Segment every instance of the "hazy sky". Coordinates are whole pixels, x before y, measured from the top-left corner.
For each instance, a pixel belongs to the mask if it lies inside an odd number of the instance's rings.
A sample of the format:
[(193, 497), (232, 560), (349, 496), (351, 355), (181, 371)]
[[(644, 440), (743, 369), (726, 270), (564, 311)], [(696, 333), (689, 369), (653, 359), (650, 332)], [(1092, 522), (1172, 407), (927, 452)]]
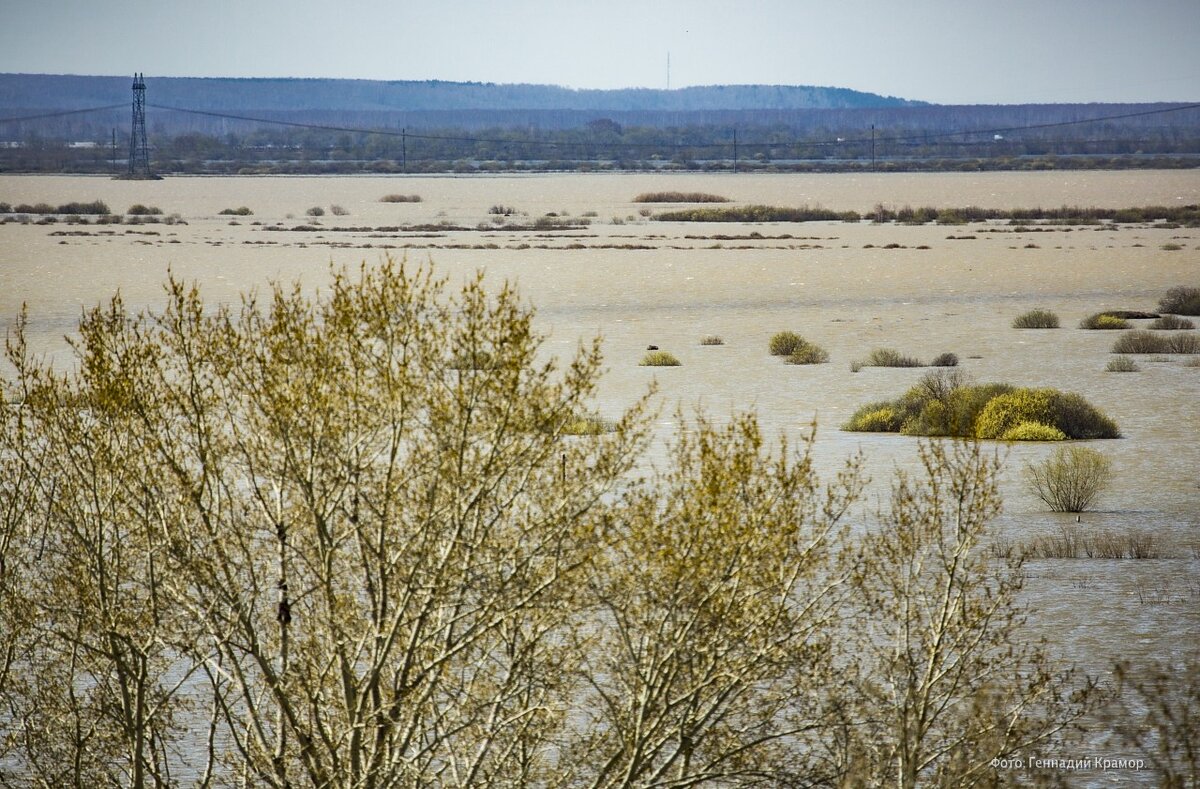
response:
[(584, 2), (576, 0), (359, 0), (239, 0), (87, 0), (0, 0), (0, 72), (123, 74), (139, 71), (151, 76), (281, 76), (551, 83), (580, 88), (666, 87), (669, 51), (671, 87), (724, 83), (812, 84), (843, 87), (942, 103), (983, 103), (1200, 100), (1200, 0), (615, 0)]

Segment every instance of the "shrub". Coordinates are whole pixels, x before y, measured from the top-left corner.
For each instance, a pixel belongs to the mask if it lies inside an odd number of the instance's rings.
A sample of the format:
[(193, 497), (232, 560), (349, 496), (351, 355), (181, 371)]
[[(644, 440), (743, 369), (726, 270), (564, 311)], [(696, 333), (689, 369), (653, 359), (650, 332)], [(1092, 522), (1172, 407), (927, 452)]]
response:
[(1170, 337), (1143, 330), (1129, 332), (1118, 337), (1111, 349), (1111, 353), (1128, 354), (1170, 353)]
[(1023, 422), (1035, 422), (1052, 426), (1063, 432), (1068, 438), (1079, 439), (1116, 438), (1121, 434), (1114, 422), (1080, 396), (1051, 389), (1024, 389), (1013, 390), (990, 399), (976, 418), (975, 436), (984, 439), (1000, 438)]
[(1191, 320), (1171, 314), (1167, 314), (1161, 316), (1147, 327), (1152, 330), (1183, 330), (1194, 329), (1195, 325)]
[(500, 204), (496, 204), (489, 208), (489, 214), (500, 216), (510, 216), (517, 213), (517, 209), (513, 207)]
[(140, 204), (134, 204), (126, 211), (127, 215), (136, 216), (149, 216), (160, 215), (163, 213), (161, 209), (157, 207)]
[(422, 202), (422, 198), (418, 195), (414, 194), (407, 195), (401, 194), (389, 194), (384, 196), (380, 200), (381, 202), (390, 203), (417, 203)]
[(899, 432), (901, 425), (900, 415), (890, 402), (885, 401), (865, 405), (856, 411), (842, 428), (847, 431), (864, 432)]
[(1119, 337), (1112, 347), (1111, 352), (1122, 354), (1193, 354), (1200, 353), (1200, 336), (1193, 333), (1183, 333), (1172, 335), (1166, 335), (1144, 330), (1127, 332)]
[(1169, 337), (1170, 347), (1170, 353), (1181, 354), (1195, 354), (1200, 353), (1200, 335), (1190, 333), (1173, 335)]
[(786, 363), (796, 365), (816, 364), (828, 362), (829, 358), (828, 352), (822, 348), (807, 341), (802, 340), (800, 345), (790, 354), (785, 359)]
[(222, 209), (219, 213), (219, 215), (241, 216), (249, 216), (254, 214), (248, 207), (242, 206), (236, 209), (232, 208), (228, 208)]
[(704, 346), (719, 346), (724, 344), (723, 338), (717, 335), (707, 335), (700, 340), (700, 344)]
[(1159, 311), (1181, 315), (1200, 315), (1200, 288), (1179, 286), (1169, 289), (1159, 302)]
[(672, 354), (666, 351), (658, 350), (654, 350), (645, 354), (640, 363), (640, 366), (681, 366), (680, 361)]
[(1087, 447), (1071, 446), (1057, 448), (1048, 459), (1038, 464), (1027, 464), (1025, 475), (1027, 483), (1033, 492), (1055, 512), (1083, 512), (1111, 480), (1111, 461), (1101, 453)]
[(978, 417), (975, 430), (977, 438), (990, 439), (999, 438), (1012, 429), (1025, 422), (1034, 422), (1048, 425), (1054, 423), (1053, 406), (1053, 389), (1032, 389), (1022, 388), (996, 397), (989, 401)]
[(1012, 328), (1023, 329), (1055, 329), (1060, 327), (1059, 317), (1054, 313), (1046, 310), (1036, 309), (1024, 313), (1015, 318), (1012, 324)]
[(563, 422), (560, 433), (564, 435), (577, 436), (595, 436), (615, 432), (616, 428), (615, 424), (597, 415), (589, 414), (581, 414), (572, 416)]
[(698, 192), (663, 191), (638, 194), (632, 201), (636, 203), (721, 203), (730, 202), (729, 198), (713, 194)]
[(1007, 431), (999, 438), (1003, 441), (1061, 441), (1067, 438), (1065, 434), (1056, 427), (1036, 422), (1022, 422)]
[(1079, 325), (1081, 329), (1117, 330), (1130, 328), (1128, 321), (1111, 313), (1105, 312), (1101, 312), (1092, 315), (1082, 320)]
[(109, 207), (101, 199), (89, 202), (71, 202), (58, 206), (57, 213), (63, 214), (86, 215), (106, 215), (110, 213)]
[(1140, 370), (1134, 360), (1127, 356), (1118, 356), (1109, 360), (1105, 369), (1108, 372), (1136, 372)]
[(1176, 243), (1170, 242), (1162, 244), (1160, 248), (1165, 251), (1178, 251), (1183, 249), (1182, 245)]
[(330, 208), (331, 213), (336, 216), (344, 216), (349, 215), (350, 212), (342, 206), (337, 204), (333, 204)]
[(312, 217), (317, 217), (324, 216), (325, 212), (323, 208), (319, 206), (315, 206), (306, 210), (306, 215)]
[(939, 355), (933, 359), (930, 366), (937, 367), (954, 367), (958, 365), (959, 360), (956, 354), (949, 352), (939, 354)]
[(783, 331), (773, 335), (769, 342), (769, 351), (771, 355), (778, 356), (787, 356), (792, 354), (805, 342), (802, 337), (794, 332), (788, 331)]
[(923, 366), (919, 360), (913, 357), (907, 357), (892, 349), (874, 349), (868, 356), (864, 363), (866, 366), (885, 367), (918, 367)]

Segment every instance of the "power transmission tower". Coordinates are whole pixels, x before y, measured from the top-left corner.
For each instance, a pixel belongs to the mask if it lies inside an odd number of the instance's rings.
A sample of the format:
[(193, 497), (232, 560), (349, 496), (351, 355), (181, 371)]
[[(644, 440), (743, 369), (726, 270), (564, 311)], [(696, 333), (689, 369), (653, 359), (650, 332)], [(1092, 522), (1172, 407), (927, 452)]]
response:
[(145, 90), (144, 75), (136, 72), (133, 83), (132, 126), (130, 140), (130, 149), (127, 174), (123, 178), (131, 180), (158, 180), (159, 176), (152, 174), (150, 168), (145, 121)]

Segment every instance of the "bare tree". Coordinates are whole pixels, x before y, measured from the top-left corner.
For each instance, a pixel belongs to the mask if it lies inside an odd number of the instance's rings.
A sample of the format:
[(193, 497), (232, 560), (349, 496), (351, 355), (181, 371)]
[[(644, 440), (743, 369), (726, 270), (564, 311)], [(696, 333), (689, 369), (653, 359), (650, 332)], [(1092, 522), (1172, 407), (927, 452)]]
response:
[(954, 441), (922, 443), (919, 453), (924, 473), (915, 480), (901, 473), (880, 527), (865, 540), (857, 586), (861, 596), (859, 677), (863, 703), (857, 725), (858, 771), (871, 783), (911, 787), (928, 782), (957, 786), (992, 785), (1000, 779), (990, 762), (1065, 735), (1098, 697), (1091, 681), (1077, 682), (1070, 672), (1058, 670), (1041, 645), (1022, 642), (1024, 615), (1018, 597), (1023, 584), (1021, 559), (991, 559), (979, 548), (989, 520), (1001, 510), (997, 487), (998, 459), (984, 454), (978, 444)]
[(809, 442), (798, 456), (783, 442), (775, 453), (766, 450), (755, 418), (744, 414), (722, 428), (702, 418), (678, 433), (668, 466), (646, 484), (628, 491), (614, 516), (618, 519), (611, 544), (593, 582), (595, 611), (579, 634), (580, 666), (586, 689), (577, 699), (581, 733), (569, 755), (570, 784), (595, 787), (807, 783), (830, 777), (814, 746), (827, 724), (826, 686), (833, 683), (834, 626), (846, 579), (838, 559), (846, 531), (841, 519), (860, 491), (856, 464), (850, 464), (836, 486), (822, 490), (812, 468)]

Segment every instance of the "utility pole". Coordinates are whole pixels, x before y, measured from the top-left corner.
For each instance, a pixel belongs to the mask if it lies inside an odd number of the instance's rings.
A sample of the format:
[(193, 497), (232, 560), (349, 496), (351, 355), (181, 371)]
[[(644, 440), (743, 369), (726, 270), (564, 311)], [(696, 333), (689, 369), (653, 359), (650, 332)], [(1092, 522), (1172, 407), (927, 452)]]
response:
[(115, 174), (116, 146), (116, 133), (115, 127), (111, 129), (110, 168), (110, 173)]
[(735, 174), (738, 170), (738, 153), (737, 132), (735, 127), (733, 130), (733, 171)]
[(873, 172), (876, 171), (875, 137), (875, 126), (873, 123), (871, 126), (871, 167)]
[(668, 50), (667, 55), (666, 83), (666, 88), (669, 92), (670, 88), (670, 53)]
[(407, 130), (406, 127), (402, 129), (402, 172), (407, 174), (407, 157), (406, 146)]

